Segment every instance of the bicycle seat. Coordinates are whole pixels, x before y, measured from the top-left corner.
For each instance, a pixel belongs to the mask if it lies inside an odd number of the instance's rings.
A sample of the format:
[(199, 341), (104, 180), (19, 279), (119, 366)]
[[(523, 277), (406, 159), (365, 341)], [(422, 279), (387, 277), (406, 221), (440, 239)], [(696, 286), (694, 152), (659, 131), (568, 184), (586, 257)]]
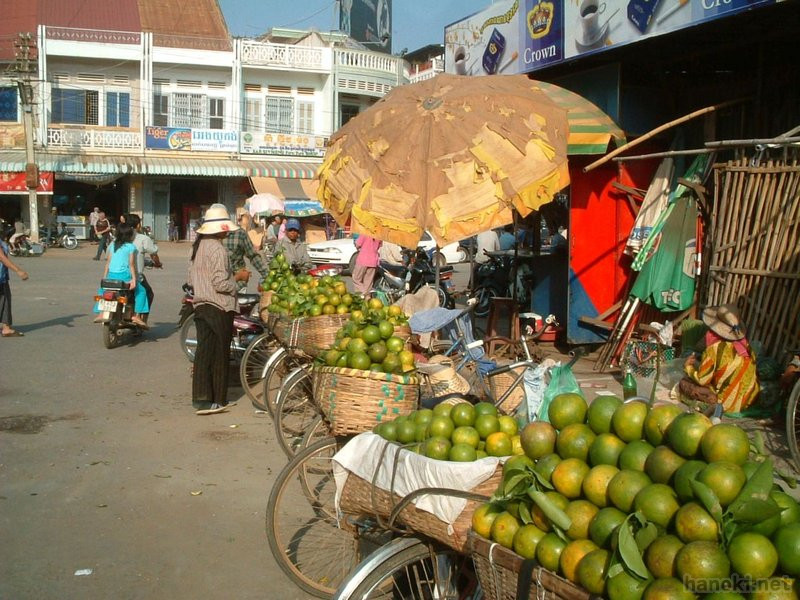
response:
[(252, 304), (260, 301), (260, 294), (250, 293), (241, 293), (237, 295), (237, 300), (240, 305)]

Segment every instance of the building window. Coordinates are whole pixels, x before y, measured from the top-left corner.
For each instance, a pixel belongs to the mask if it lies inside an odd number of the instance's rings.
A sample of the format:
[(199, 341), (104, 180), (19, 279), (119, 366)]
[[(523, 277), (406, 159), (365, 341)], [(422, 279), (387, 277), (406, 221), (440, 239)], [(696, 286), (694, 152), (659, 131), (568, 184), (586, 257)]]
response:
[(175, 93), (172, 95), (173, 103), (173, 115), (171, 125), (175, 127), (198, 128), (200, 129), (207, 128), (208, 120), (207, 112), (208, 108), (208, 104), (206, 96), (199, 94)]
[(106, 125), (110, 127), (112, 126), (119, 127), (130, 127), (130, 94), (125, 92), (106, 92)]
[(209, 98), (209, 129), (224, 129), (224, 100), (220, 98)]
[(17, 122), (18, 118), (18, 88), (14, 86), (12, 87), (0, 87), (0, 121), (13, 122)]
[(297, 129), (297, 133), (314, 134), (314, 102), (299, 102), (297, 104), (297, 114), (298, 120)]
[(359, 107), (355, 105), (342, 104), (341, 109), (341, 121), (340, 126), (344, 126), (349, 120), (359, 114)]
[(261, 105), (262, 107), (261, 99), (245, 99), (245, 122), (242, 129), (246, 131), (259, 132), (263, 131)]
[(153, 125), (158, 126), (168, 126), (169, 122), (169, 96), (158, 93), (153, 93)]
[(266, 131), (273, 133), (285, 133), (289, 134), (293, 133), (293, 124), (294, 98), (272, 97), (266, 97)]
[(91, 90), (53, 88), (51, 102), (51, 122), (56, 123), (98, 125), (99, 91)]

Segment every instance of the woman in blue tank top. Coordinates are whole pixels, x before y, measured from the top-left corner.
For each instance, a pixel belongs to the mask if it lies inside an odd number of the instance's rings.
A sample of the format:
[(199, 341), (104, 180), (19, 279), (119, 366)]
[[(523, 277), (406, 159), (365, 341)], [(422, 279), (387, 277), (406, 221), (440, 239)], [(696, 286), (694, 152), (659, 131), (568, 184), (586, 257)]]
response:
[(141, 312), (149, 312), (148, 300), (145, 289), (138, 282), (135, 259), (137, 251), (133, 243), (135, 232), (129, 224), (120, 222), (117, 227), (117, 234), (115, 240), (111, 246), (104, 274), (104, 278), (121, 280), (129, 283), (130, 289), (134, 290), (135, 303), (134, 308), (135, 313), (131, 320), (140, 327), (146, 329), (147, 325), (140, 317)]

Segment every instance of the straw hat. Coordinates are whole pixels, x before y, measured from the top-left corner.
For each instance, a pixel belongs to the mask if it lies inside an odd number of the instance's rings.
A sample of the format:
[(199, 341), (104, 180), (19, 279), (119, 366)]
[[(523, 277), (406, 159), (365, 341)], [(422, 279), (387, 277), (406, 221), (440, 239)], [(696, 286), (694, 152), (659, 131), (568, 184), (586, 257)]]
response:
[(222, 232), (236, 231), (240, 227), (231, 220), (227, 209), (223, 204), (215, 203), (210, 206), (205, 212), (202, 225), (196, 229), (198, 234), (216, 234)]
[(739, 318), (737, 308), (733, 305), (722, 305), (718, 307), (709, 307), (704, 310), (702, 314), (702, 320), (711, 330), (724, 339), (731, 341), (742, 340), (745, 336), (744, 326)]
[(418, 364), (417, 367), (420, 372), (427, 374), (435, 397), (455, 393), (462, 394), (466, 394), (470, 391), (471, 387), (469, 383), (464, 377), (457, 373), (450, 360), (445, 357), (445, 360), (435, 361), (436, 357), (432, 357), (430, 362), (426, 364)]

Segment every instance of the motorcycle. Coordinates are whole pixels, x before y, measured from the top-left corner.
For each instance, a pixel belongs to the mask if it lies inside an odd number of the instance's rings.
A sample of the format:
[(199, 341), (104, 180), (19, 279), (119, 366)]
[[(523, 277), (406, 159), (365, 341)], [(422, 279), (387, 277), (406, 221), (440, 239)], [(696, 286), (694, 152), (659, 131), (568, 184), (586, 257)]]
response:
[[(240, 292), (237, 297), (237, 304), (239, 311), (234, 317), (233, 334), (231, 341), (231, 360), (238, 363), (252, 340), (264, 332), (264, 326), (259, 317), (259, 310), (260, 294), (244, 293)], [(186, 282), (182, 287), (184, 294), (179, 315), (179, 321), (177, 326), (180, 330), (179, 338), (181, 347), (184, 353), (190, 361), (194, 361), (197, 343), (197, 337), (194, 319), (194, 305), (193, 288)]]
[(134, 290), (129, 289), (129, 283), (120, 280), (102, 279), (100, 285), (100, 293), (94, 297), (100, 312), (99, 322), (103, 323), (103, 338), (104, 346), (108, 349), (112, 349), (120, 344), (126, 331), (132, 331), (135, 336), (141, 334), (142, 329), (131, 320), (134, 314)]
[[(435, 283), (436, 277), (435, 268), (424, 249), (419, 248), (414, 251), (404, 250), (403, 254), (407, 264), (395, 265), (382, 261), (378, 267), (374, 286), (375, 290), (386, 295), (388, 300), (393, 303), (403, 296), (409, 293), (415, 293), (423, 287), (432, 287)], [(439, 298), (439, 306), (449, 308), (454, 307), (454, 302), (451, 296), (453, 269), (452, 265), (440, 268), (439, 275), (439, 285), (436, 290)]]
[[(497, 297), (512, 297), (514, 285), (513, 279), (514, 263), (513, 256), (506, 255), (490, 256), (488, 261), (479, 265), (475, 273), (474, 284), (474, 290), (469, 297), (476, 300), (474, 314), (478, 317), (484, 317), (488, 315), (492, 298)], [(525, 306), (529, 301), (530, 293), (534, 280), (533, 273), (530, 267), (524, 263), (520, 263), (517, 269), (516, 297), (519, 302)]]
[(45, 252), (46, 246), (40, 243), (30, 241), (27, 234), (23, 233), (16, 236), (9, 240), (9, 252), (12, 256), (19, 257), (31, 257), (40, 256)]
[(47, 247), (62, 247), (69, 250), (74, 250), (78, 248), (78, 241), (72, 229), (67, 228), (64, 223), (60, 223), (59, 228), (57, 232), (52, 232), (44, 241), (44, 245)]

